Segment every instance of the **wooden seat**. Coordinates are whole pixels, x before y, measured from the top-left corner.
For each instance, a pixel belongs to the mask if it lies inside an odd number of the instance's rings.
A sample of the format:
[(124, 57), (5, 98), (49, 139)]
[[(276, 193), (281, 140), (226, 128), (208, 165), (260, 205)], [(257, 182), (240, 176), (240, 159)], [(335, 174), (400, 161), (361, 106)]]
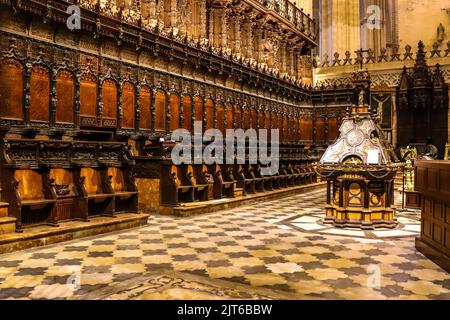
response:
[(209, 192), (209, 186), (213, 187), (213, 182), (209, 174), (205, 165), (195, 165), (197, 166), (188, 165), (186, 169), (187, 174), (190, 178), (193, 186), (194, 186), (194, 199), (197, 201), (205, 201), (213, 199), (213, 194)]
[(6, 170), (2, 176), (2, 185), (4, 189), (2, 193), (2, 198), (10, 204), (10, 215), (16, 218), (16, 232), (22, 232), (24, 227), (46, 224), (48, 225), (57, 226), (57, 220), (55, 208), (56, 198), (56, 194), (54, 180), (49, 178), (48, 171), (42, 170), (38, 171), (25, 169), (26, 170)]
[(114, 210), (116, 213), (129, 212), (138, 213), (138, 191), (136, 183), (132, 174), (131, 169), (127, 168), (109, 167), (107, 172), (108, 176), (112, 177), (111, 181), (111, 185), (114, 193), (115, 199), (115, 206)]
[(87, 215), (79, 209), (80, 201), (80, 191), (77, 187), (75, 181), (75, 171), (61, 168), (55, 168), (50, 170), (50, 176), (54, 181), (57, 199), (56, 204), (56, 214), (58, 221), (63, 221), (77, 219), (86, 219)]
[(226, 197), (229, 198), (233, 198), (235, 195), (235, 182), (232, 169), (226, 165), (221, 166), (217, 164), (211, 167), (213, 177), (214, 181), (214, 198), (219, 199)]
[[(250, 165), (246, 165), (245, 170), (246, 177), (255, 181), (255, 190), (258, 192), (263, 192), (265, 191), (264, 184), (265, 186), (264, 180), (265, 180), (263, 176), (261, 174), (260, 169), (257, 165), (253, 165), (249, 164)], [(255, 170), (255, 167), (260, 170), (258, 171)]]
[(290, 164), (285, 164), (282, 169), (285, 174), (287, 178), (287, 186), (290, 187), (294, 186), (295, 184), (295, 175), (292, 171), (289, 165)]
[(277, 177), (275, 176), (277, 175), (262, 175), (262, 168), (267, 166), (265, 164), (264, 166), (262, 165), (258, 164), (253, 167), (255, 168), (254, 171), (256, 176), (261, 178), (263, 179), (264, 187), (264, 191), (273, 191), (274, 189), (274, 184), (276, 184)]
[(255, 194), (256, 192), (255, 183), (255, 179), (250, 177), (246, 176), (244, 167), (243, 166), (238, 164), (239, 165), (235, 165), (235, 171), (237, 178), (237, 183), (238, 187), (243, 189), (243, 195), (250, 194)]
[(79, 186), (83, 200), (80, 204), (80, 208), (82, 212), (86, 212), (85, 219), (89, 216), (103, 215), (114, 216), (115, 212), (114, 197), (114, 190), (112, 186), (112, 176), (107, 174), (107, 168), (81, 168), (79, 182)]

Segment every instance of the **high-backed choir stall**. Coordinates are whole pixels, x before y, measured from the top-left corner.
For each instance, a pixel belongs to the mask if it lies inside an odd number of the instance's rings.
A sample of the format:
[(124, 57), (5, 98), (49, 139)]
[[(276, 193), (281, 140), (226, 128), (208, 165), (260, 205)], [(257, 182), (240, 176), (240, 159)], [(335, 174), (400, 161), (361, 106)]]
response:
[[(249, 8), (253, 13), (253, 23), (259, 26), (261, 14), (270, 17), (270, 35), (281, 31), (276, 26), (286, 24), (289, 28), (277, 35), (277, 46), (269, 41), (269, 34), (249, 40), (255, 30), (234, 26), (227, 39), (234, 45), (225, 47), (215, 38), (217, 33), (225, 36), (223, 28), (208, 28), (212, 41), (202, 41), (201, 35), (176, 33), (173, 25), (158, 22), (155, 26), (143, 12), (142, 19), (134, 20), (132, 12), (121, 6), (118, 14), (113, 3), (83, 1), (75, 3), (81, 7), (81, 29), (69, 31), (66, 25), (68, 15), (65, 8), (73, 2), (59, 1), (24, 1), (18, 6), (2, 4), (0, 16), (0, 125), (2, 149), (1, 169), (2, 207), (8, 207), (7, 215), (14, 220), (16, 230), (21, 231), (25, 227), (46, 224), (57, 226), (58, 222), (74, 219), (88, 220), (90, 216), (102, 215), (113, 217), (118, 213), (142, 210), (149, 212), (160, 206), (177, 206), (185, 202), (206, 201), (265, 192), (315, 182), (315, 176), (311, 164), (335, 137), (346, 107), (353, 99), (353, 90), (349, 88), (312, 90), (308, 78), (312, 69), (307, 64), (310, 51), (315, 45), (311, 19), (296, 8), (289, 20), (274, 9)], [(174, 130), (182, 128), (193, 134), (196, 121), (202, 124), (202, 132), (215, 127), (224, 133), (228, 129), (269, 129), (279, 129), (280, 167), (274, 176), (262, 176), (263, 163), (223, 164), (174, 164), (170, 156), (174, 143), (170, 138)], [(239, 52), (239, 38), (254, 50)], [(290, 40), (296, 49), (292, 52), (287, 45)], [(231, 15), (239, 9), (232, 6)], [(35, 18), (25, 18), (32, 12)], [(15, 16), (17, 9), (24, 14)]]

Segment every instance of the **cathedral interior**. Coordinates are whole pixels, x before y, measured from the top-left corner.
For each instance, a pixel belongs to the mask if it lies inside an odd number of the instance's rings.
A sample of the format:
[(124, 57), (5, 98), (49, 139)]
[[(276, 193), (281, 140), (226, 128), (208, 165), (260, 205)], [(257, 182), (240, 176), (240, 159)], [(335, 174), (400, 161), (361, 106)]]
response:
[(333, 300), (450, 300), (450, 0), (0, 0), (0, 299), (233, 300), (237, 299), (292, 300), (328, 299)]

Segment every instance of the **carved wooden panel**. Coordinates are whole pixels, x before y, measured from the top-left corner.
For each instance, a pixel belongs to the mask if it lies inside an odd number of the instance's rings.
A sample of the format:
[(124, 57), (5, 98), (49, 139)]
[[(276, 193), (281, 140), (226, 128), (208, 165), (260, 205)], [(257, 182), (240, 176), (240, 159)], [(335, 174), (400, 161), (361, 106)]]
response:
[(285, 116), (282, 118), (283, 132), (283, 138), (284, 140), (288, 140), (289, 139), (288, 130), (288, 120), (287, 116)]
[(103, 117), (114, 119), (118, 118), (117, 117), (118, 95), (118, 91), (117, 84), (112, 80), (108, 79), (103, 82), (102, 90), (103, 108)]
[(308, 118), (302, 118), (300, 121), (300, 132), (301, 140), (310, 141), (312, 141), (313, 136), (313, 132), (312, 119)]
[(87, 116), (97, 116), (97, 98), (98, 100), (97, 93), (97, 82), (94, 76), (87, 77), (83, 77), (80, 82), (80, 114)]
[(17, 60), (5, 60), (0, 63), (0, 117), (5, 118), (23, 119), (23, 67)]
[(142, 86), (141, 88), (140, 97), (140, 128), (145, 129), (151, 129), (151, 120), (152, 122), (151, 115), (151, 111), (150, 107), (151, 103), (151, 92), (150, 88), (146, 86)]
[(159, 90), (156, 94), (155, 97), (155, 129), (158, 130), (166, 130), (166, 106), (167, 102), (166, 101), (166, 97), (165, 93)]
[(170, 96), (170, 130), (173, 131), (179, 128), (180, 128), (180, 98), (178, 94), (172, 93)]
[(243, 114), (244, 120), (243, 118), (244, 124), (243, 123), (244, 127), (245, 130), (249, 129), (250, 125), (250, 112), (248, 108), (245, 108)]
[(256, 110), (254, 109), (252, 109), (251, 112), (251, 124), (252, 128), (256, 129), (257, 128), (258, 120), (258, 115)]
[(269, 112), (266, 112), (264, 118), (264, 122), (265, 122), (264, 126), (267, 130), (268, 128), (268, 135), (270, 134), (271, 126), (271, 117)]
[(325, 141), (325, 120), (322, 118), (318, 118), (315, 123), (316, 131), (316, 141), (321, 142)]
[(328, 140), (331, 142), (337, 139), (339, 132), (338, 122), (336, 118), (334, 117), (332, 117), (328, 119)]
[(195, 121), (202, 121), (203, 119), (203, 99), (201, 98), (202, 97), (196, 96), (194, 98), (194, 109)]
[(88, 194), (98, 194), (102, 193), (102, 181), (100, 171), (97, 170), (92, 168), (81, 168), (80, 172), (80, 176), (85, 177), (85, 187)]
[(419, 250), (444, 268), (448, 271), (450, 270), (450, 240), (449, 242), (450, 231), (450, 161), (418, 161), (416, 169), (416, 188), (422, 195), (422, 211), (421, 220), (422, 224), (420, 240), (416, 240), (416, 245)]
[(214, 102), (212, 99), (208, 98), (207, 98), (205, 103), (206, 113), (206, 128), (204, 129), (209, 129), (214, 127)]
[(30, 120), (45, 121), (49, 121), (50, 90), (50, 74), (48, 69), (38, 66), (32, 68), (30, 83), (31, 96), (30, 115)]
[(224, 129), (225, 112), (223, 103), (219, 102), (218, 101), (217, 105), (216, 123), (217, 123), (216, 127), (223, 133), (225, 132)]
[(135, 93), (135, 89), (134, 85), (128, 82), (125, 82), (122, 87), (122, 113), (123, 111), (122, 126), (124, 128), (135, 128), (135, 99), (136, 101)]
[(231, 104), (227, 104), (226, 107), (226, 111), (227, 125), (227, 129), (231, 129), (235, 128), (233, 126), (234, 121), (233, 118), (234, 117), (233, 110), (233, 106)]
[(258, 125), (258, 128), (261, 129), (265, 128), (265, 116), (263, 112), (261, 111), (260, 110), (257, 114), (258, 122), (257, 121)]
[(32, 170), (16, 170), (14, 173), (15, 180), (19, 182), (19, 188), (18, 190), (23, 200), (40, 199), (44, 199), (43, 188), (43, 183), (42, 176), (39, 172)]
[(277, 119), (277, 115), (274, 113), (272, 113), (271, 116), (271, 127), (272, 129), (276, 129), (279, 128)]
[(56, 82), (56, 96), (57, 100), (56, 109), (56, 121), (59, 122), (69, 123), (73, 123), (74, 109), (74, 104), (75, 86), (73, 76), (71, 73), (65, 70), (58, 71)]
[(190, 96), (186, 95), (183, 98), (183, 109), (184, 119), (184, 123), (183, 127), (186, 129), (190, 131), (192, 131), (191, 121), (192, 109), (192, 99)]
[(108, 167), (107, 172), (108, 176), (112, 176), (113, 177), (111, 181), (112, 186), (115, 191), (125, 191), (126, 189), (124, 182), (125, 181), (123, 173), (121, 169), (114, 167)]
[(242, 108), (238, 106), (235, 106), (234, 113), (236, 124), (236, 129), (238, 128), (242, 128)]

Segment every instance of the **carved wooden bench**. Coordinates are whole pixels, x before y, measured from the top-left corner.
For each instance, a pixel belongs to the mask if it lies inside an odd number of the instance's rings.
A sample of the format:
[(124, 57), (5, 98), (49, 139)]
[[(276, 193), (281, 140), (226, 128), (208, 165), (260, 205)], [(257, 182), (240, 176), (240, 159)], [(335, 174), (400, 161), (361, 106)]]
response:
[[(198, 201), (205, 201), (210, 200), (209, 194), (210, 180), (209, 174), (206, 167), (202, 165), (198, 166), (187, 165), (186, 169), (187, 175), (191, 180), (192, 184), (194, 187), (194, 199)], [(212, 186), (213, 184), (212, 180), (211, 182)]]
[(217, 164), (211, 167), (213, 177), (214, 181), (214, 196), (216, 199), (220, 199), (224, 197), (231, 198), (235, 196), (234, 192), (235, 188), (235, 182), (232, 168), (228, 166), (224, 165), (221, 166)]
[(250, 177), (250, 178), (246, 176), (245, 171), (245, 170), (242, 165), (237, 164), (236, 166), (235, 164), (235, 171), (237, 179), (237, 183), (238, 187), (243, 189), (243, 195), (256, 193), (255, 184), (255, 179)]
[(85, 217), (86, 220), (89, 216), (105, 215), (110, 216), (115, 216), (114, 193), (112, 185), (112, 176), (107, 174), (107, 168), (87, 168), (80, 168), (79, 186), (83, 200), (80, 205), (80, 209), (88, 214)]
[(22, 232), (24, 227), (47, 224), (46, 225), (58, 226), (55, 207), (56, 196), (54, 180), (49, 178), (47, 171), (38, 171), (25, 169), (27, 170), (9, 170), (5, 172), (2, 177), (3, 181), (2, 185), (6, 186), (9, 179), (9, 185), (3, 192), (6, 200), (10, 203), (10, 215), (16, 218), (16, 232)]
[(131, 170), (127, 168), (109, 167), (107, 171), (108, 176), (112, 176), (111, 183), (115, 198), (115, 211), (120, 213), (125, 212), (131, 213), (129, 212), (138, 213), (138, 191), (136, 183)]

